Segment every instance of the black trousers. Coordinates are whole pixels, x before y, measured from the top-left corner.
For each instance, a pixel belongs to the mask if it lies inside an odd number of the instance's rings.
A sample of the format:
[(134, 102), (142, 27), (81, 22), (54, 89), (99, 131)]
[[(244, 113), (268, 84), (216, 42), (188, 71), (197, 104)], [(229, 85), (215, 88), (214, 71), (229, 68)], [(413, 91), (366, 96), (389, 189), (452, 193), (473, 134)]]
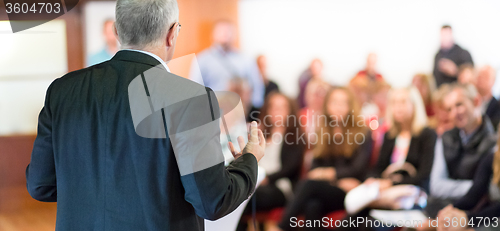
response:
[[(247, 216), (252, 214), (252, 206), (254, 202), (256, 206), (256, 212), (267, 212), (271, 210), (277, 208), (286, 206), (286, 198), (282, 191), (273, 184), (269, 184), (267, 185), (262, 185), (257, 188), (252, 197), (249, 201), (243, 213), (243, 216)], [(248, 225), (246, 220), (240, 220), (238, 226), (237, 231), (243, 230), (247, 230)]]
[[(305, 216), (306, 221), (321, 220), (323, 216), (333, 211), (345, 209), (344, 206), (344, 201), (346, 194), (343, 190), (325, 181), (307, 180), (299, 183), (294, 199), (286, 208), (279, 227), (284, 230), (291, 230), (298, 229), (293, 227), (291, 220), (293, 217), (297, 217), (301, 215)], [(307, 227), (302, 230), (324, 230), (320, 227)]]

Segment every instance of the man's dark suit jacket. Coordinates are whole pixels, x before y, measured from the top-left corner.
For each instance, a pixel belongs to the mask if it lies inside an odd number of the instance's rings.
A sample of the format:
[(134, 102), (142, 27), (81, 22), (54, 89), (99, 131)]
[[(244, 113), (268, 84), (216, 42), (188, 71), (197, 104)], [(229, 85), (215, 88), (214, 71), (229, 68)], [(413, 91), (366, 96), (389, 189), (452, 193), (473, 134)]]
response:
[[(211, 220), (217, 219), (231, 212), (254, 192), (257, 176), (257, 162), (254, 156), (248, 153), (235, 160), (226, 168), (223, 163), (181, 177), (170, 139), (148, 139), (137, 135), (132, 121), (127, 88), (133, 79), (150, 68), (161, 66), (159, 61), (149, 55), (134, 51), (120, 51), (109, 61), (85, 69), (70, 73), (54, 81), (47, 90), (45, 104), (39, 116), (38, 133), (35, 141), (30, 163), (26, 169), (27, 187), (32, 197), (40, 201), (57, 202), (57, 213), (56, 230), (187, 230), (203, 230), (204, 218)], [(166, 98), (170, 92), (165, 92)]]

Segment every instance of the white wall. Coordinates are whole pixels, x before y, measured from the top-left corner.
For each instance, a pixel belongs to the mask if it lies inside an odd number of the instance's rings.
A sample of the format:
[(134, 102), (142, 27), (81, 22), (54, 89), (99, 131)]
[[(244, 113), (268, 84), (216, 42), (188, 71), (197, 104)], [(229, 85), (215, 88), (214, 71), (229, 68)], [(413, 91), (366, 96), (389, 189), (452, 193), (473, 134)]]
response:
[(0, 21), (0, 80), (27, 78), (34, 78), (38, 79), (67, 72), (66, 24), (64, 20), (53, 20), (27, 30), (12, 34), (9, 21)]
[(55, 79), (67, 73), (68, 67), (67, 68), (66, 25), (64, 20), (53, 20), (38, 26), (15, 34), (11, 33), (10, 25), (8, 21), (0, 21), (0, 136), (20, 134), (36, 134), (37, 122), (38, 115), (43, 105), (46, 91), (51, 82)]
[[(321, 0), (239, 0), (239, 20), (242, 50), (250, 55), (265, 54), (268, 58), (268, 66), (270, 78), (276, 81), (287, 95), (294, 96), (298, 93), (297, 78), (314, 57), (323, 59), (325, 70), (325, 77), (330, 83), (345, 84), (359, 70), (364, 67), (366, 56), (369, 52), (377, 52), (379, 57), (379, 70), (393, 86), (404, 86), (410, 83), (413, 75), (418, 72), (432, 73), (433, 58), (439, 47), (439, 29), (444, 24), (452, 25), (457, 43), (469, 50), (475, 63), (479, 65), (490, 64), (500, 70), (500, 1), (492, 0), (427, 0), (411, 1), (389, 0), (357, 0), (343, 1)], [(496, 91), (500, 94), (500, 81), (497, 81)]]
[(0, 81), (0, 136), (24, 134), (36, 134), (37, 128), (38, 116), (43, 106), (45, 98), (46, 91), (48, 87), (53, 80), (49, 79), (42, 79), (40, 80), (27, 80), (5, 81)]

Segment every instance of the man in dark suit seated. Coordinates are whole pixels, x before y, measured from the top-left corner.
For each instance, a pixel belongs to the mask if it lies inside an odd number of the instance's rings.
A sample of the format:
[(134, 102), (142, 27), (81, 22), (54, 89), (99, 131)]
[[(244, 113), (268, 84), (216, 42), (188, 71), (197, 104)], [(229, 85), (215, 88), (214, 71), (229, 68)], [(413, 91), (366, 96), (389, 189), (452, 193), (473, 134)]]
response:
[(170, 73), (166, 62), (172, 58), (180, 26), (178, 19), (178, 8), (175, 0), (118, 0), (116, 8), (116, 32), (123, 47), (111, 60), (68, 74), (54, 81), (47, 90), (45, 104), (39, 116), (38, 131), (29, 165), (26, 170), (27, 188), (33, 198), (47, 202), (57, 202), (57, 213), (56, 230), (204, 230), (204, 219), (215, 220), (231, 212), (253, 193), (257, 179), (257, 162), (262, 158), (265, 146), (264, 138), (256, 123), (252, 123), (248, 144), (239, 136), (238, 141), (243, 150), (239, 153), (232, 150), (235, 159), (228, 167), (224, 167), (224, 160), (220, 144), (219, 111), (215, 96), (210, 89)]

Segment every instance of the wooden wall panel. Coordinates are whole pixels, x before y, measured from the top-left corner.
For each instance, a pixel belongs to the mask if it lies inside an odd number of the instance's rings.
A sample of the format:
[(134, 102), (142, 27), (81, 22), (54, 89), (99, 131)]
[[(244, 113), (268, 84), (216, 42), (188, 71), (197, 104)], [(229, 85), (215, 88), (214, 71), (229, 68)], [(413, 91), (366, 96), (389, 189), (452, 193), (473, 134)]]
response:
[(64, 15), (60, 18), (66, 20), (67, 44), (68, 66), (68, 71), (73, 71), (78, 70), (83, 68), (85, 63), (84, 52), (84, 46), (83, 42), (84, 40), (81, 9), (79, 8), (75, 8)]
[(25, 170), (30, 161), (32, 148), (33, 148), (33, 143), (35, 139), (35, 135), (30, 135), (26, 136), (16, 136), (0, 137), (0, 188), (5, 187), (14, 186), (25, 185)]
[(179, 20), (182, 26), (181, 32), (179, 36), (176, 48), (176, 52), (174, 57), (178, 57), (193, 53), (197, 53), (211, 45), (211, 31), (215, 22), (222, 19), (229, 20), (235, 23), (236, 27), (238, 24), (238, 0), (212, 0), (208, 1), (204, 0), (178, 0), (180, 15)]

